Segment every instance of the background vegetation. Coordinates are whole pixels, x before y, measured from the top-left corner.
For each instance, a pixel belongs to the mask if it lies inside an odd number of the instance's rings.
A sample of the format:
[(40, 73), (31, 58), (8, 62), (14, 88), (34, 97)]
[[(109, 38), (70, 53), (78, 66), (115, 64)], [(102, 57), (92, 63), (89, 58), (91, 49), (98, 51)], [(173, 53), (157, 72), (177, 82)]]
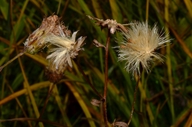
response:
[[(135, 111), (130, 127), (167, 127), (171, 126), (176, 127), (192, 127), (192, 121), (192, 58), (192, 4), (191, 0), (97, 0), (54, 0), (50, 1), (46, 0), (0, 0), (0, 65), (2, 65), (22, 51), (23, 51), (23, 43), (30, 33), (31, 33), (40, 25), (43, 18), (53, 14), (60, 16), (69, 29), (73, 31), (79, 30), (78, 36), (87, 36), (84, 49), (75, 60), (74, 64), (74, 68), (70, 68), (65, 72), (63, 80), (55, 86), (46, 107), (43, 107), (49, 90), (52, 85), (47, 79), (44, 74), (47, 63), (45, 52), (41, 52), (35, 55), (26, 54), (7, 66), (0, 74), (0, 127), (35, 126), (37, 118), (43, 109), (45, 110), (40, 119), (41, 123), (37, 124), (38, 126), (45, 127), (59, 126), (86, 127), (90, 126), (92, 127), (101, 126), (103, 120), (100, 107), (96, 107), (90, 104), (92, 99), (100, 99), (90, 86), (90, 81), (100, 93), (103, 94), (104, 74), (104, 50), (97, 48), (92, 44), (92, 40), (96, 39), (105, 45), (106, 37), (106, 31), (102, 30), (85, 16), (88, 15), (104, 19), (115, 19), (120, 23), (128, 23), (135, 20), (140, 21), (148, 21), (152, 27), (156, 22), (160, 30), (162, 27), (166, 35), (170, 34), (170, 38), (172, 38), (171, 44), (159, 51), (166, 56), (164, 64), (158, 63), (154, 66), (149, 74), (142, 72), (142, 81), (140, 82), (135, 107)], [(118, 33), (112, 37), (110, 50), (109, 65), (109, 77), (110, 81), (108, 86), (107, 107), (108, 119), (111, 124), (115, 121), (122, 121), (127, 122), (129, 118), (135, 85), (136, 83), (133, 76), (124, 70), (124, 63), (118, 62), (116, 53), (113, 47), (119, 44), (115, 42), (119, 37)], [(83, 70), (86, 76), (82, 74)], [(2, 121), (12, 119), (9, 121)]]

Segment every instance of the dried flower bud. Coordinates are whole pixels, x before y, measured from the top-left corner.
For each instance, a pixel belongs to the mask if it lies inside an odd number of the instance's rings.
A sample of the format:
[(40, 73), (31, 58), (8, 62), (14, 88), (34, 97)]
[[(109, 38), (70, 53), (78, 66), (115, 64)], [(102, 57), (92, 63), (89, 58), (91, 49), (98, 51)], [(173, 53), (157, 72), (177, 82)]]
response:
[(162, 35), (164, 34), (159, 34), (158, 31), (157, 27), (155, 26), (152, 28), (150, 28), (147, 23), (135, 23), (131, 24), (128, 32), (122, 34), (125, 36), (124, 41), (121, 46), (119, 46), (118, 56), (120, 61), (126, 60), (126, 64), (125, 68), (128, 72), (132, 72), (133, 76), (135, 74), (140, 74), (140, 66), (142, 66), (142, 68), (148, 72), (150, 71), (150, 67), (149, 69), (150, 64), (153, 60), (153, 58), (155, 58), (161, 61), (163, 61), (161, 57), (158, 53), (155, 52), (155, 50), (160, 48), (166, 43), (170, 42), (171, 41)]
[[(63, 77), (63, 73), (61, 73), (54, 70), (56, 69), (50, 67), (54, 67), (52, 66), (48, 66), (45, 70), (45, 75), (49, 80), (50, 81), (54, 83), (56, 83), (60, 81)], [(63, 68), (62, 72), (64, 72), (66, 68)]]
[(89, 16), (87, 17), (93, 20), (96, 20), (96, 25), (97, 23), (100, 27), (101, 25), (101, 28), (108, 27), (106, 28), (110, 29), (110, 33), (113, 34), (117, 31), (115, 30), (120, 30), (126, 32), (127, 32), (127, 29), (124, 27), (125, 23), (124, 25), (116, 22), (116, 20), (109, 19), (105, 20), (97, 18), (96, 18)]
[(119, 122), (121, 121), (117, 122), (115, 120), (112, 124), (112, 127), (128, 127), (127, 123), (123, 122)]
[(59, 20), (58, 16), (57, 15), (53, 15), (51, 16), (50, 16), (46, 18), (44, 18), (42, 22), (40, 27), (38, 28), (31, 34), (29, 36), (26, 40), (24, 44), (25, 50), (31, 54), (32, 54), (36, 53), (42, 49), (47, 46), (48, 41), (47, 40), (47, 36), (49, 36), (49, 34), (61, 35), (60, 34), (62, 33), (59, 31), (64, 31), (62, 32), (66, 34), (64, 35), (70, 36), (70, 31), (68, 31), (66, 27), (63, 25), (62, 24)]
[(99, 43), (95, 38), (93, 41), (93, 43), (96, 47), (100, 48), (103, 47), (101, 48), (106, 48), (103, 44)]
[(91, 102), (92, 105), (99, 107), (101, 103), (101, 101), (96, 99), (92, 99)]

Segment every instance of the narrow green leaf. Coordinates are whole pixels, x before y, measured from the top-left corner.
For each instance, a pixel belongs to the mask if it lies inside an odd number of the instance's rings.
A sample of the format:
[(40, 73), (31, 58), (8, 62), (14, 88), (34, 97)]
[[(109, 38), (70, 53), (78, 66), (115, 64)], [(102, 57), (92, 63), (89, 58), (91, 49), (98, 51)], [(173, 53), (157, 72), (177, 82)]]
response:
[(8, 15), (9, 5), (6, 0), (0, 0), (0, 8), (3, 15), (6, 21), (8, 19)]

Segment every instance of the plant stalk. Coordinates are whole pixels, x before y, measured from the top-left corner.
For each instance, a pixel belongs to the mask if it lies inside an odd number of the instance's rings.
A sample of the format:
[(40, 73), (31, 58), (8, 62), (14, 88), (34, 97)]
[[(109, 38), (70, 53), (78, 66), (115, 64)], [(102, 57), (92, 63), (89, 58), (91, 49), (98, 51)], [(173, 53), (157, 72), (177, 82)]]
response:
[(106, 99), (107, 95), (107, 91), (108, 79), (108, 57), (109, 47), (110, 41), (111, 37), (110, 39), (111, 36), (110, 29), (108, 29), (108, 33), (107, 38), (105, 50), (105, 80), (104, 87), (103, 102), (103, 115), (104, 119), (105, 127), (108, 127), (107, 111), (107, 106), (106, 102), (108, 101), (106, 101), (107, 97)]
[(127, 125), (129, 126), (131, 122), (134, 111), (134, 107), (136, 99), (137, 91), (139, 84), (140, 80), (140, 76), (136, 75), (135, 77), (137, 82), (135, 87), (134, 94), (134, 99), (132, 105), (132, 110), (131, 111), (129, 120)]

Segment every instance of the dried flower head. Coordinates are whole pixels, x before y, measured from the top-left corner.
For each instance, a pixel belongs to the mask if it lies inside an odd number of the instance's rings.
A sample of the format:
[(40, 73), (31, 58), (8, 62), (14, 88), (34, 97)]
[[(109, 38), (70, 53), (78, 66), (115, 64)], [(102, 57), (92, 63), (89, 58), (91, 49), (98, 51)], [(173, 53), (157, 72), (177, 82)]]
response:
[(51, 44), (55, 46), (56, 47), (51, 48), (49, 52), (51, 53), (47, 56), (47, 60), (48, 59), (50, 64), (50, 68), (52, 68), (54, 72), (55, 71), (59, 73), (63, 73), (64, 69), (69, 65), (71, 68), (72, 66), (71, 58), (75, 58), (78, 54), (78, 50), (79, 51), (83, 49), (81, 47), (86, 37), (80, 37), (76, 42), (75, 40), (77, 32), (74, 32), (72, 35), (72, 37), (66, 37), (65, 34), (61, 34), (61, 36), (57, 36), (53, 34), (50, 35), (48, 39), (48, 40)]
[(68, 30), (67, 29), (59, 20), (58, 16), (57, 15), (53, 15), (51, 16), (50, 16), (46, 18), (44, 18), (39, 28), (38, 28), (31, 34), (29, 36), (26, 40), (24, 44), (25, 50), (31, 54), (32, 54), (36, 53), (42, 49), (47, 46), (48, 41), (47, 40), (47, 35), (48, 37), (50, 33), (51, 34), (60, 35), (61, 34), (60, 31), (64, 31), (65, 35), (71, 36), (70, 35), (70, 31)]
[(119, 122), (115, 120), (112, 124), (112, 127), (128, 127), (127, 123), (119, 121)]
[(124, 25), (119, 23), (118, 24), (116, 20), (109, 19), (105, 20), (97, 18), (96, 18), (89, 16), (87, 17), (93, 20), (96, 20), (96, 24), (100, 26), (102, 27), (100, 28), (108, 27), (106, 28), (110, 29), (110, 33), (113, 34), (117, 31), (115, 30), (121, 30), (125, 32), (127, 32), (127, 29), (124, 27), (125, 23)]
[(159, 34), (158, 31), (157, 27), (155, 26), (152, 28), (149, 27), (147, 22), (145, 23), (132, 23), (127, 33), (125, 33), (123, 32), (124, 37), (124, 41), (120, 47), (119, 45), (119, 52), (118, 56), (120, 61), (126, 61), (125, 69), (129, 72), (132, 72), (133, 74), (137, 74), (139, 75), (141, 70), (140, 67), (141, 67), (148, 72), (150, 71), (150, 63), (153, 62), (154, 58), (159, 59), (157, 60), (163, 61), (160, 54), (158, 54), (155, 50), (160, 48), (166, 43), (170, 42), (170, 40), (163, 36), (165, 34)]

